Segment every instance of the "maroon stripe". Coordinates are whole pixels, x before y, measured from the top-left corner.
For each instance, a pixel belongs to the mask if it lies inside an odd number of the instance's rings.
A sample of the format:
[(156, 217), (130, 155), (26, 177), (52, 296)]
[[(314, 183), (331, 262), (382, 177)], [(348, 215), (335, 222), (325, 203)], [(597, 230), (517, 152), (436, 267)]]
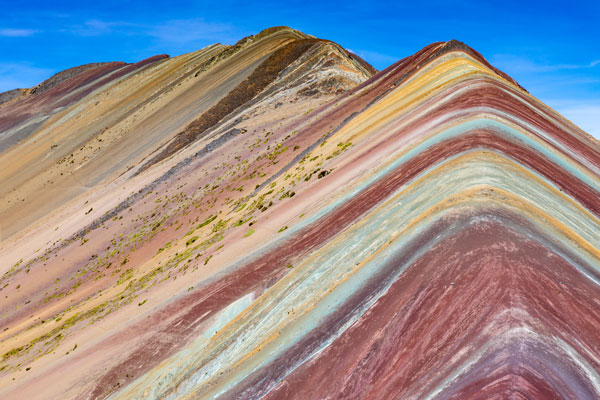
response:
[[(598, 369), (593, 357), (600, 357), (600, 317), (594, 312), (600, 289), (564, 259), (551, 250), (542, 232), (530, 233), (520, 220), (502, 211), (494, 211), (488, 221), (463, 215), (457, 217), (459, 221), (472, 220), (459, 230), (444, 221), (422, 235), (428, 238), (436, 237), (444, 224), (451, 235), (432, 247), (406, 270), (363, 316), (330, 345), (289, 374), (266, 398), (393, 398), (422, 397), (439, 386), (489, 342), (498, 345), (440, 394), (440, 398), (501, 398), (512, 390), (534, 398), (545, 394), (551, 398), (593, 398), (595, 390), (580, 368), (568, 360), (559, 348), (555, 348), (553, 336), (559, 337), (575, 349), (593, 368)], [(311, 337), (296, 346), (275, 363), (230, 394), (260, 395), (271, 382), (307, 348), (315, 348), (334, 327), (333, 321), (326, 321)], [(501, 344), (498, 337), (509, 330), (527, 325), (546, 339), (516, 337)], [(356, 304), (348, 304), (336, 312), (336, 319), (346, 318), (369, 293), (362, 293)], [(400, 252), (384, 269), (399, 268), (414, 249)], [(376, 286), (382, 277), (376, 277), (369, 285)], [(472, 217), (481, 217), (482, 213), (476, 212)]]
[[(169, 356), (184, 346), (193, 328), (219, 310), (248, 293), (258, 290), (264, 290), (285, 275), (284, 266), (318, 248), (359, 218), (363, 214), (387, 198), (400, 187), (437, 162), (470, 149), (482, 147), (498, 150), (507, 154), (545, 175), (595, 213), (600, 214), (600, 203), (595, 192), (540, 155), (488, 132), (475, 132), (437, 145), (421, 153), (354, 197), (349, 201), (263, 256), (238, 269), (235, 273), (226, 276), (166, 307), (162, 313), (172, 315), (183, 312), (182, 316), (133, 352), (126, 360), (113, 368), (101, 379), (93, 392), (93, 397), (101, 397), (110, 386), (118, 381), (125, 384), (149, 370), (153, 365)], [(160, 339), (166, 334), (173, 339), (166, 343)], [(147, 328), (149, 321), (138, 328), (144, 332)], [(158, 321), (162, 319), (159, 314), (152, 317)], [(197, 319), (208, 313), (202, 320)]]

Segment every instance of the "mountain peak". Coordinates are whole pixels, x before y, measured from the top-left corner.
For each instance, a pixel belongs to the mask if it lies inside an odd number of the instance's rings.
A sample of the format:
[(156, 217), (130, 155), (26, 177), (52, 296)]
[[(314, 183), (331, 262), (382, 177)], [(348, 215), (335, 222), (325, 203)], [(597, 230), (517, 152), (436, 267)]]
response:
[(380, 71), (337, 44), (285, 27), (272, 27), (230, 45), (216, 44), (172, 58), (162, 54), (134, 64), (112, 63), (89, 64), (61, 72), (34, 88), (0, 94), (0, 244), (1, 344), (0, 397), (13, 398), (389, 398), (498, 398), (518, 393), (531, 398), (599, 398), (595, 364), (599, 358), (600, 238), (600, 145), (575, 126), (535, 98), (460, 40), (433, 43)]

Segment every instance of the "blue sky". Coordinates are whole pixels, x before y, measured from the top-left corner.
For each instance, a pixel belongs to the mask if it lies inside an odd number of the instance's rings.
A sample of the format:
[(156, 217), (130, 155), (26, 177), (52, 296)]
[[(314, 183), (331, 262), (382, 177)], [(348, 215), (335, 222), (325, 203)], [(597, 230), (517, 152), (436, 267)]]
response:
[(167, 2), (101, 0), (92, 2), (59, 0), (51, 1), (2, 1), (0, 19), (0, 91), (32, 86), (58, 71), (85, 63), (103, 61), (137, 61), (155, 54), (166, 53), (173, 56), (198, 49), (216, 42), (231, 44), (241, 38), (270, 26), (287, 25), (318, 37), (332, 40), (355, 52), (380, 69), (434, 41), (461, 40), (482, 53), (490, 62), (510, 75), (533, 94), (593, 135), (600, 139), (600, 1), (482, 1), (453, 2), (432, 0), (403, 2), (351, 1), (263, 1), (259, 2), (171, 0)]

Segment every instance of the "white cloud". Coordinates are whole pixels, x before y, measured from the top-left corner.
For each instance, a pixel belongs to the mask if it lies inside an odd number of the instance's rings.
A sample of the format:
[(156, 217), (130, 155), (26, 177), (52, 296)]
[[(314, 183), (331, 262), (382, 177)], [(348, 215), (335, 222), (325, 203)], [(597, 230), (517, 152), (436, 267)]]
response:
[(240, 34), (235, 27), (229, 24), (214, 23), (208, 22), (200, 18), (170, 20), (155, 24), (145, 24), (123, 21), (108, 21), (96, 19), (90, 19), (79, 25), (73, 26), (66, 31), (82, 36), (96, 36), (112, 34), (143, 36), (149, 37), (152, 44), (151, 49), (169, 49), (173, 51), (196, 49), (218, 42), (228, 44), (234, 43), (240, 38)]
[(0, 92), (2, 92), (18, 88), (28, 88), (34, 86), (51, 76), (54, 71), (50, 69), (35, 67), (28, 63), (23, 63), (7, 62), (5, 63), (0, 63)]
[(84, 22), (83, 25), (77, 25), (71, 28), (72, 32), (82, 36), (97, 36), (111, 33), (115, 31), (121, 30), (124, 28), (133, 28), (138, 29), (142, 26), (133, 23), (121, 21), (106, 21), (95, 19), (91, 19)]
[(600, 140), (600, 103), (597, 105), (585, 105), (578, 107), (577, 106), (557, 109), (558, 112), (585, 131), (596, 138)]
[(29, 37), (33, 35), (38, 32), (38, 31), (30, 29), (14, 29), (6, 28), (4, 29), (0, 29), (0, 37)]
[(85, 30), (88, 34), (92, 34), (94, 35), (106, 33), (111, 31), (113, 27), (118, 26), (118, 24), (114, 22), (107, 22), (95, 19), (85, 21), (83, 30)]
[(566, 118), (597, 139), (600, 139), (600, 99), (594, 100), (585, 100), (581, 101), (575, 100), (564, 99), (560, 100), (550, 100), (545, 102), (551, 107)]
[(371, 51), (363, 50), (353, 50), (347, 49), (356, 54), (372, 65), (378, 69), (382, 69), (400, 60), (401, 57), (392, 56), (387, 54)]
[(490, 63), (500, 69), (513, 72), (528, 72), (535, 73), (559, 71), (572, 70), (579, 70), (593, 68), (600, 65), (600, 60), (593, 60), (588, 63), (580, 64), (540, 64), (524, 57), (507, 54), (495, 54), (490, 59)]
[(212, 23), (207, 22), (202, 19), (192, 19), (170, 20), (156, 26), (148, 30), (148, 34), (156, 38), (160, 43), (165, 44), (184, 45), (184, 44), (200, 42), (200, 41), (213, 43), (217, 42), (226, 43), (232, 43), (238, 40), (234, 27), (228, 24)]

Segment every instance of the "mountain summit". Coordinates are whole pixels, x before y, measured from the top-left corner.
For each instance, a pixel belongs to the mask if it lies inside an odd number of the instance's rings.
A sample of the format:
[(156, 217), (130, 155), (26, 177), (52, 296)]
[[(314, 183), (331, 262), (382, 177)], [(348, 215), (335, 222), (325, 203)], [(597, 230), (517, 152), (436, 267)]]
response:
[(217, 44), (175, 58), (159, 55), (132, 65), (118, 62), (90, 64), (63, 71), (33, 88), (0, 93), (0, 397), (40, 399), (243, 398), (597, 398), (600, 351), (600, 147), (594, 139), (528, 93), (517, 82), (488, 63), (479, 53), (457, 40), (434, 43), (380, 72), (336, 43), (277, 26), (228, 46)]

